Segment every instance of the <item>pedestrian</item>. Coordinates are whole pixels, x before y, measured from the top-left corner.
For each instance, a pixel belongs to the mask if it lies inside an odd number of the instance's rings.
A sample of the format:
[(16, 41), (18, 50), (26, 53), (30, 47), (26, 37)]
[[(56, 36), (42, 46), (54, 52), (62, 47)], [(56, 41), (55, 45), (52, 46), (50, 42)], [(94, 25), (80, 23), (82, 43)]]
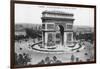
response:
[(72, 53), (71, 58), (71, 62), (74, 62), (74, 55)]
[(45, 61), (43, 59), (37, 64), (45, 64)]
[(58, 61), (56, 56), (53, 56), (53, 63), (63, 63), (60, 61), (59, 59)]
[(51, 61), (49, 57), (46, 57), (45, 60), (45, 64), (51, 64)]

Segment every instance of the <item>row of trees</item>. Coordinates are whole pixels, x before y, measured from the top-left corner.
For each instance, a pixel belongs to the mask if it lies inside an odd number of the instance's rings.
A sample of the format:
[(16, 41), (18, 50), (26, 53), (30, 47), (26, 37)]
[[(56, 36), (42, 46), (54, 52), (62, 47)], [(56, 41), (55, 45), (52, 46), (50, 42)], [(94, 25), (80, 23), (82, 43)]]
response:
[(77, 35), (75, 31), (73, 34), (73, 38), (77, 40), (85, 39), (83, 40), (88, 41), (90, 40), (91, 43), (93, 43), (94, 35), (93, 34), (95, 33), (90, 32), (92, 33), (83, 33), (85, 34), (80, 33)]
[(25, 29), (26, 33), (26, 36), (22, 35), (15, 35), (15, 40), (19, 40), (24, 39), (30, 38), (29, 37), (34, 39), (35, 38), (42, 38), (42, 31), (40, 30), (34, 30), (30, 28), (31, 29), (27, 28)]
[(26, 30), (25, 28), (26, 32), (27, 36), (28, 36), (32, 38), (42, 37), (42, 31), (40, 30), (35, 30), (26, 28)]

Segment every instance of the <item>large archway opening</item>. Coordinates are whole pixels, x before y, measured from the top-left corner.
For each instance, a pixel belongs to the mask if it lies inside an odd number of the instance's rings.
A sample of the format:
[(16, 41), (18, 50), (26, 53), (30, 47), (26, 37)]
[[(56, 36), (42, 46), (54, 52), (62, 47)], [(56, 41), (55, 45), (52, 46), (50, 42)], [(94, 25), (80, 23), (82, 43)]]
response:
[(61, 36), (61, 44), (64, 45), (64, 27), (62, 25), (58, 25), (60, 29), (59, 29)]

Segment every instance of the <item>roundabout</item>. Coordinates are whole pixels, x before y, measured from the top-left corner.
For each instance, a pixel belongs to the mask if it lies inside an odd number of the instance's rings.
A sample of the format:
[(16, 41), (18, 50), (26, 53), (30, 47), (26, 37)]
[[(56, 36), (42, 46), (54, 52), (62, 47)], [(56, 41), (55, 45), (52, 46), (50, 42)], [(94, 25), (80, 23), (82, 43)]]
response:
[[(81, 51), (82, 50), (85, 48), (85, 45), (81, 45), (80, 43), (76, 43), (69, 46), (54, 46), (50, 48), (51, 47), (45, 48), (43, 48), (39, 47), (39, 44), (43, 43), (41, 42), (37, 43), (31, 45), (31, 49), (41, 53), (41, 52), (44, 53), (73, 53), (77, 52), (77, 50)], [(33, 45), (34, 45), (34, 46), (33, 47)]]

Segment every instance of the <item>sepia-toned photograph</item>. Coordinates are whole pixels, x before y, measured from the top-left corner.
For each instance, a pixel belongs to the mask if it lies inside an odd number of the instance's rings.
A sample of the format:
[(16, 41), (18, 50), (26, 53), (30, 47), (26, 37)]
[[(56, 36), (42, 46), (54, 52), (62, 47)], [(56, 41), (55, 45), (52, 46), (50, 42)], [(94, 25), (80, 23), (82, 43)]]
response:
[(49, 5), (27, 4), (15, 3), (14, 6), (14, 56), (14, 64), (15, 66), (19, 66), (38, 65), (45, 65), (58, 64), (69, 63), (79, 63), (81, 64), (83, 62), (91, 62), (95, 61), (95, 22), (94, 24), (95, 20), (95, 13), (94, 8), (79, 7), (75, 6), (76, 7), (68, 6), (61, 6)]

